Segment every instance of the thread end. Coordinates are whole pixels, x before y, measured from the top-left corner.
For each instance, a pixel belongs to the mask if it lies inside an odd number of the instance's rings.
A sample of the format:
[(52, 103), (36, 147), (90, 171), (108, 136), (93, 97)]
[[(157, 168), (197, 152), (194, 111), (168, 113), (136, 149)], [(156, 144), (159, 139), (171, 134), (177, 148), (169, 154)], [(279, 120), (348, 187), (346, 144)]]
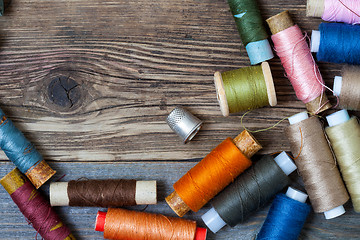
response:
[(95, 231), (105, 232), (104, 231), (104, 229), (106, 217), (107, 213), (106, 212), (98, 211), (96, 218), (95, 227)]

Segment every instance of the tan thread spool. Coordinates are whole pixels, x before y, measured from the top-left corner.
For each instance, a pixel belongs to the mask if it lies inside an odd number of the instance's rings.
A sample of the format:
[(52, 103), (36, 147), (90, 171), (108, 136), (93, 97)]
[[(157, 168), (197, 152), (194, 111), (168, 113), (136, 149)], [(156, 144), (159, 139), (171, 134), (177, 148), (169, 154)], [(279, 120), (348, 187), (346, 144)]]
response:
[[(244, 131), (240, 133), (237, 137), (233, 139), (233, 141), (238, 149), (248, 158), (252, 157), (255, 153), (261, 149), (262, 147), (257, 141), (248, 131), (244, 130)], [(181, 217), (185, 215), (187, 212), (191, 210), (189, 206), (183, 201), (176, 191), (174, 191), (168, 196), (165, 199), (168, 204), (177, 215)]]
[[(271, 17), (266, 20), (268, 24), (273, 35), (295, 25), (290, 15), (289, 11), (284, 11), (272, 17)], [(305, 104), (308, 111), (312, 114), (314, 114), (322, 112), (330, 108), (331, 108), (331, 104), (328, 102), (328, 98), (327, 97), (324, 93), (313, 100)], [(319, 106), (323, 106), (320, 108), (319, 110)]]
[[(307, 118), (307, 112), (302, 112), (289, 118), (290, 126), (285, 129), (285, 133), (290, 143), (291, 152), (295, 158), (294, 160), (302, 177), (312, 205), (315, 212), (320, 213), (324, 213), (327, 219), (336, 217), (344, 213), (342, 205), (348, 201), (349, 197), (344, 184), (342, 180), (333, 155), (326, 137), (321, 123), (317, 117)], [(340, 209), (342, 211), (336, 211)]]
[[(221, 72), (218, 71), (214, 73), (214, 82), (216, 90), (217, 97), (220, 107), (221, 113), (222, 111), (223, 116), (227, 117), (230, 113), (228, 104)], [(270, 67), (268, 63), (264, 61), (261, 65), (266, 85), (267, 89), (268, 100), (270, 105), (271, 106), (275, 106), (277, 105), (277, 101), (275, 89), (272, 75)]]

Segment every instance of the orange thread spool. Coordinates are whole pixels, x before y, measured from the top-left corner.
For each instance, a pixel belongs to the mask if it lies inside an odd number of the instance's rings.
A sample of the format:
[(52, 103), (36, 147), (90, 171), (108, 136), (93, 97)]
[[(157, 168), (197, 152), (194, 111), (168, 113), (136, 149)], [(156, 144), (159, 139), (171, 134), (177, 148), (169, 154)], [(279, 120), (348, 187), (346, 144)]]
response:
[(191, 210), (196, 212), (201, 208), (219, 192), (236, 178), (238, 175), (251, 166), (252, 162), (236, 147), (231, 138), (227, 138), (207, 155), (203, 160), (196, 165), (174, 184), (174, 189)]
[(97, 217), (95, 230), (104, 232), (104, 239), (121, 240), (170, 240), (206, 240), (206, 229), (196, 227), (196, 222), (192, 221), (169, 217), (159, 214), (152, 214), (143, 212), (139, 212), (122, 209), (109, 208), (107, 213), (101, 212), (99, 210)]

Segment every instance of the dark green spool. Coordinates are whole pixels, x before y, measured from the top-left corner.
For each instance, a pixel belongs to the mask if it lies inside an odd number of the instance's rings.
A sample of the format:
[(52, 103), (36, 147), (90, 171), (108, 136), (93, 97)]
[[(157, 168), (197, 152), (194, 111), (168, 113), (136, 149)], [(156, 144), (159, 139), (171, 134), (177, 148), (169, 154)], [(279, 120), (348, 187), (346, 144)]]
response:
[(3, 0), (0, 0), (0, 16), (2, 16), (4, 11), (4, 4)]
[(255, 42), (267, 39), (268, 35), (264, 26), (262, 18), (256, 0), (227, 0), (231, 11), (234, 18), (244, 46), (251, 42)]

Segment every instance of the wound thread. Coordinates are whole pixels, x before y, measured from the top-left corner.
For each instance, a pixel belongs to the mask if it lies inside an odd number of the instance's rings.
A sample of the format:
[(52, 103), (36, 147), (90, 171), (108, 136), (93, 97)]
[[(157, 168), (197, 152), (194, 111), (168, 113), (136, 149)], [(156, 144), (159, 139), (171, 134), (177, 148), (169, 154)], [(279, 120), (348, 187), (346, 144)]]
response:
[(259, 240), (267, 240), (271, 239), (282, 240), (297, 240), (304, 225), (307, 217), (310, 213), (311, 207), (305, 203), (303, 203), (288, 197), (284, 194), (280, 193), (275, 198), (270, 208), (266, 219), (256, 239)]
[(342, 80), (341, 91), (339, 96), (340, 102), (340, 106), (347, 109), (354, 110), (360, 110), (360, 93), (359, 88), (360, 90), (360, 67), (356, 66), (347, 65), (343, 67), (342, 74)]
[(349, 197), (342, 180), (334, 158), (330, 148), (320, 121), (317, 117), (311, 117), (289, 126), (285, 130), (285, 134), (289, 140), (291, 152), (295, 157), (294, 161), (298, 168), (299, 173), (303, 180), (313, 208), (316, 213), (319, 213), (328, 211), (342, 205), (348, 201)]
[(349, 120), (345, 122), (338, 125), (332, 127), (328, 127), (325, 129), (328, 136), (337, 159), (337, 163), (339, 164), (342, 175), (345, 182), (351, 198), (354, 208), (355, 212), (360, 212), (360, 147), (360, 126), (358, 122), (357, 118), (354, 117)]
[(37, 232), (46, 240), (75, 240), (69, 229), (64, 225), (50, 205), (40, 194), (21, 172), (16, 168), (0, 180), (0, 182), (9, 194), (24, 216)]
[(19, 131), (14, 125), (11, 120), (7, 118), (2, 110), (0, 108), (0, 147), (4, 152), (9, 159), (14, 163), (21, 172), (27, 175), (36, 188), (38, 188), (52, 176), (56, 173), (46, 164), (41, 155), (35, 148), (33, 144), (25, 138), (22, 132)]
[(338, 23), (322, 23), (319, 25), (320, 37), (320, 41), (319, 50), (317, 54), (317, 60), (320, 61), (336, 63), (346, 63), (350, 64), (359, 65), (360, 63), (360, 25), (353, 25)]
[(215, 210), (226, 223), (232, 227), (242, 222), (246, 219), (255, 211), (266, 204), (274, 195), (285, 187), (290, 184), (290, 179), (275, 162), (273, 157), (269, 155), (265, 155), (265, 156), (240, 176), (231, 184), (222, 191), (211, 203)]
[(274, 57), (269, 43), (267, 39), (268, 35), (265, 28), (260, 11), (257, 4), (256, 0), (228, 0), (229, 5), (242, 41), (247, 50), (252, 66), (259, 63), (270, 59)]
[(87, 181), (69, 181), (68, 188), (69, 206), (96, 206), (100, 207), (119, 206), (132, 206), (136, 205), (135, 197), (136, 189), (136, 180), (91, 180)]
[(295, 91), (297, 98), (305, 103), (307, 103), (313, 100), (325, 92), (323, 86), (324, 82), (317, 66), (312, 56), (305, 37), (298, 26), (295, 25), (273, 35), (272, 38), (276, 52), (279, 57), (289, 79)]
[(234, 143), (231, 138), (227, 138), (214, 149), (200, 162), (196, 165), (174, 184), (174, 189), (176, 192), (191, 210), (196, 212), (201, 208), (227, 185), (232, 182), (235, 178), (252, 164), (250, 160), (242, 153)]
[(330, 22), (342, 22), (350, 24), (356, 24), (360, 23), (360, 2), (356, 0), (325, 0), (324, 3), (324, 11), (322, 17), (323, 20)]
[(122, 209), (117, 209), (109, 208), (106, 217), (104, 229), (104, 239), (123, 240), (123, 239), (132, 240), (166, 240), (170, 239), (175, 240), (194, 240), (196, 232), (196, 222), (177, 218), (169, 217), (159, 214), (153, 214), (142, 212), (138, 212)]

